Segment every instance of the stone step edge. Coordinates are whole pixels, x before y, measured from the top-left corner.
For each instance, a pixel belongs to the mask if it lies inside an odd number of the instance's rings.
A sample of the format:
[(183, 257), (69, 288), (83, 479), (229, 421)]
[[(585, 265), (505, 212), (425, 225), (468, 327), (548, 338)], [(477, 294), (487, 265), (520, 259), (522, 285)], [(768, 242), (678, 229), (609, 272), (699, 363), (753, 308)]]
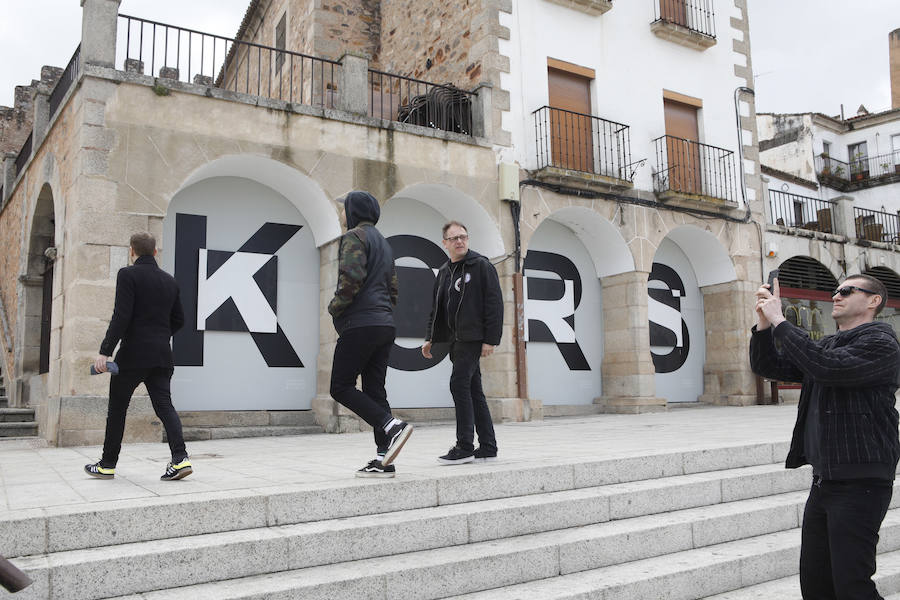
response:
[[(702, 600), (759, 600), (765, 598), (776, 598), (780, 600), (802, 600), (799, 582), (799, 576), (795, 574), (790, 576), (703, 598)], [(877, 557), (877, 570), (873, 578), (880, 594), (884, 596), (886, 600), (900, 599), (900, 553), (900, 549), (888, 552), (879, 553)]]
[[(665, 580), (673, 578), (681, 584), (701, 587), (695, 598), (741, 588), (745, 571), (753, 584), (772, 573), (775, 578), (786, 576), (795, 568), (799, 553), (799, 528), (702, 548), (669, 553), (621, 564), (561, 575), (560, 553), (552, 548), (521, 548), (523, 538), (510, 538), (501, 544), (485, 542), (484, 546), (492, 545), (497, 551), (491, 560), (471, 552), (471, 547), (437, 549), (391, 556), (389, 560), (378, 558), (236, 578), (142, 593), (138, 596), (122, 596), (112, 599), (173, 600), (184, 598), (195, 600), (232, 600), (267, 597), (289, 590), (301, 590), (307, 593), (304, 597), (327, 597), (333, 600), (359, 598), (442, 598), (446, 600), (554, 600), (584, 598), (589, 591), (603, 590), (603, 600), (627, 600), (656, 597)], [(894, 513), (883, 529), (900, 543), (900, 514)], [(465, 555), (449, 567), (443, 556), (454, 553)], [(774, 563), (770, 569), (757, 568), (763, 562)], [(437, 596), (431, 588), (442, 589)]]
[[(614, 483), (597, 486), (575, 487), (575, 477), (556, 466), (482, 470), (466, 474), (454, 474), (432, 479), (361, 480), (356, 478), (322, 483), (221, 492), (113, 501), (103, 503), (9, 512), (0, 516), (0, 556), (21, 556), (176, 537), (343, 518), (506, 498), (523, 497), (561, 491), (600, 487), (636, 498), (645, 493), (661, 493), (668, 497), (674, 486), (687, 487), (682, 495), (690, 495), (692, 485), (717, 495), (703, 505), (722, 502), (722, 482), (732, 482), (726, 501), (768, 495), (775, 491), (796, 491), (801, 484), (792, 484), (786, 489), (774, 489), (775, 482), (807, 478), (805, 471), (784, 470), (780, 465), (764, 465), (648, 480)], [(745, 483), (751, 487), (749, 495), (741, 490)], [(493, 491), (488, 498), (479, 487)], [(670, 509), (688, 508), (695, 505), (674, 506)], [(118, 524), (113, 530), (107, 526), (111, 521)], [(167, 522), (167, 527), (156, 527), (159, 522)], [(636, 503), (630, 510), (637, 510), (641, 505)]]

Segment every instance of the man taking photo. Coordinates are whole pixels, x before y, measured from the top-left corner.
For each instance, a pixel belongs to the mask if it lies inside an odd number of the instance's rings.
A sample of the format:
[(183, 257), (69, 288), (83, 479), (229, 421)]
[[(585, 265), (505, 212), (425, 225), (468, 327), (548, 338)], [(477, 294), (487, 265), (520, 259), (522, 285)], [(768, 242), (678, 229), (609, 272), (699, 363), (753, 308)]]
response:
[(871, 578), (876, 569), (876, 548), (879, 530), (889, 506), (900, 449), (895, 394), (900, 373), (900, 345), (890, 324), (874, 321), (887, 302), (886, 287), (878, 280), (866, 275), (849, 276), (834, 293), (832, 315), (839, 331), (818, 341), (811, 340), (806, 331), (789, 323), (783, 316), (777, 283), (760, 287), (756, 293), (757, 324), (753, 329), (749, 352), (753, 372), (773, 380), (803, 383), (786, 468), (812, 465), (813, 481), (803, 516), (800, 564), (800, 582), (803, 599), (859, 600), (881, 598)]

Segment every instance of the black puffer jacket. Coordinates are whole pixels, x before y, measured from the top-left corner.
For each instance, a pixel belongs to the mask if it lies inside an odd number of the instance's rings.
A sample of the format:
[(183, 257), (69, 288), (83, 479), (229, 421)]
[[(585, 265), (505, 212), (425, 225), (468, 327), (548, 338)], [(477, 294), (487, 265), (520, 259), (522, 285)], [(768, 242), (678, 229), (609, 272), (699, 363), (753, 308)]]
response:
[[(758, 331), (754, 327), (750, 347), (751, 368), (755, 373), (774, 380), (802, 383), (797, 419), (786, 463), (787, 468), (795, 468), (808, 463), (804, 448), (807, 416), (813, 403), (818, 405), (818, 451), (821, 474), (825, 479), (850, 479), (867, 478), (894, 479), (900, 448), (898, 437), (898, 413), (895, 407), (895, 395), (900, 375), (900, 345), (892, 328), (884, 322), (870, 322), (826, 337), (819, 341), (811, 340), (806, 331), (784, 321), (776, 327)], [(776, 351), (775, 340), (781, 348)]]
[[(470, 249), (463, 259), (459, 279), (460, 301), (454, 315), (448, 315), (448, 287), (450, 283), (450, 261), (440, 267), (433, 288), (433, 303), (426, 334), (426, 340), (435, 343), (454, 341), (478, 341), (495, 346), (499, 344), (502, 336), (503, 314), (503, 299), (496, 270), (487, 258)], [(453, 333), (448, 325), (448, 318), (454, 324)]]

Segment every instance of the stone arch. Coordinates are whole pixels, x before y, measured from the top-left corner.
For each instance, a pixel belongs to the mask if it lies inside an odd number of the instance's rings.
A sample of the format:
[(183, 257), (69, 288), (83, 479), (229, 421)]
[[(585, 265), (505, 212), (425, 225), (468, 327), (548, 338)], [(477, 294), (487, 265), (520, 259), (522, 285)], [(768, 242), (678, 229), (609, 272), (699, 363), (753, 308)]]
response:
[(194, 171), (183, 183), (178, 192), (203, 180), (218, 177), (236, 177), (252, 180), (271, 188), (289, 200), (307, 220), (317, 248), (340, 236), (341, 228), (333, 200), (328, 197), (316, 181), (294, 168), (276, 160), (255, 155), (240, 154), (226, 156), (213, 160)]
[(592, 209), (581, 207), (570, 206), (555, 211), (546, 218), (559, 223), (570, 229), (585, 247), (591, 257), (598, 278), (629, 272), (635, 269), (634, 258), (618, 228)]
[(737, 274), (731, 258), (727, 250), (716, 236), (707, 230), (691, 225), (684, 225), (670, 231), (666, 237), (675, 243), (687, 256), (696, 274), (699, 287), (703, 287), (737, 280)]

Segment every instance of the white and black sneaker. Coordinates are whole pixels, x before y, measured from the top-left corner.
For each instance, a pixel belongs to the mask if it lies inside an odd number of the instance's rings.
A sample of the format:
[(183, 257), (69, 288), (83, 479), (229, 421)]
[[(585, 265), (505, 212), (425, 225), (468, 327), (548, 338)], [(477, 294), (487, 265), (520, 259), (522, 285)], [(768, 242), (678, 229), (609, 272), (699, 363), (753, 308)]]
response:
[(455, 445), (448, 452), (448, 453), (438, 458), (438, 462), (445, 465), (454, 465), (474, 462), (474, 452), (470, 450), (464, 450)]
[(365, 478), (391, 478), (395, 477), (396, 470), (394, 465), (389, 465), (385, 466), (382, 462), (376, 459), (372, 459), (366, 466), (356, 472), (356, 477)]
[(483, 462), (493, 462), (497, 460), (498, 452), (495, 450), (486, 449), (482, 447), (477, 447), (474, 452), (474, 462), (478, 463)]
[(403, 446), (409, 438), (413, 429), (412, 425), (403, 421), (397, 421), (386, 433), (389, 441), (387, 450), (382, 462), (385, 467), (391, 464), (399, 453)]

